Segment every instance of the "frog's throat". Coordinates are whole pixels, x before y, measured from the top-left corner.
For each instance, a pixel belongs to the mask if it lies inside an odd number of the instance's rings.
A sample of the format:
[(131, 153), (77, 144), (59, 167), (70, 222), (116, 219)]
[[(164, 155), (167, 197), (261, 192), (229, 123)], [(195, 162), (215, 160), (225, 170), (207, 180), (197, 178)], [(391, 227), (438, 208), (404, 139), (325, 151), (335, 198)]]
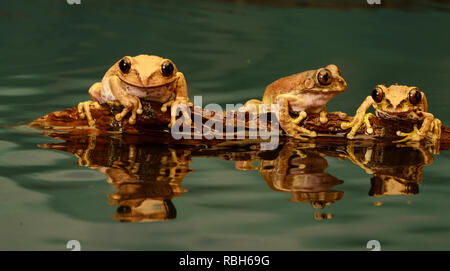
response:
[(122, 82), (128, 85), (139, 88), (146, 89), (156, 88), (169, 85), (174, 83), (178, 78), (179, 77), (174, 77), (167, 82), (161, 84), (147, 85), (142, 85), (131, 83), (119, 77)]

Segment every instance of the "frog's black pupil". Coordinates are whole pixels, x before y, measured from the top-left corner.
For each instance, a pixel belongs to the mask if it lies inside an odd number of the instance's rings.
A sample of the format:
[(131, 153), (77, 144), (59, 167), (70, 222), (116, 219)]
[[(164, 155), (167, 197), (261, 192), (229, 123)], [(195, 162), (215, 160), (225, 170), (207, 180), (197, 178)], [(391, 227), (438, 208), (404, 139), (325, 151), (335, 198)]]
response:
[(122, 59), (119, 64), (119, 66), (120, 70), (124, 73), (128, 73), (131, 67), (130, 63), (127, 60), (123, 59)]
[(413, 90), (413, 91), (414, 92), (410, 93), (410, 102), (415, 105), (415, 104), (419, 103), (422, 97), (421, 92), (417, 90)]
[(161, 68), (162, 70), (162, 74), (167, 77), (171, 75), (172, 75), (173, 71), (174, 71), (174, 67), (173, 64), (168, 61), (167, 61), (163, 63)]
[(372, 92), (371, 97), (372, 95), (373, 100), (378, 103), (379, 101), (380, 103), (382, 99), (384, 94), (382, 91), (382, 90), (375, 88)]
[(331, 76), (329, 71), (327, 70), (323, 70), (319, 72), (318, 77), (318, 81), (323, 85), (329, 85), (331, 82)]
[(421, 94), (418, 90), (415, 94), (415, 98), (418, 103), (421, 99)]

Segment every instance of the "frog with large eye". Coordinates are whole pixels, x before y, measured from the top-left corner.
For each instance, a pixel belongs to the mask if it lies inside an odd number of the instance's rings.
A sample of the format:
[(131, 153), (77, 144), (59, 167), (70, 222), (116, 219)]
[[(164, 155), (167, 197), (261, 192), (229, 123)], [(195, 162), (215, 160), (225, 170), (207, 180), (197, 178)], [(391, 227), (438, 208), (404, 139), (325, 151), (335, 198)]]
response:
[(408, 133), (397, 131), (397, 136), (403, 136), (404, 138), (393, 143), (409, 141), (417, 142), (423, 139), (431, 132), (431, 138), (433, 141), (440, 138), (441, 128), (442, 123), (439, 119), (435, 118), (433, 114), (427, 112), (427, 100), (425, 94), (416, 87), (412, 87), (395, 84), (388, 87), (381, 85), (377, 85), (369, 96), (364, 101), (357, 110), (356, 114), (351, 122), (345, 122), (340, 125), (343, 130), (352, 127), (351, 131), (347, 134), (347, 138), (352, 139), (363, 123), (366, 125), (366, 132), (370, 134), (374, 132), (369, 120), (374, 115), (366, 112), (372, 105), (375, 110), (376, 116), (384, 119), (399, 120), (405, 120), (417, 122), (423, 122), (419, 130), (415, 124), (413, 131)]
[[(270, 109), (271, 105), (278, 105), (278, 118), (282, 129), (289, 135), (298, 139), (307, 140), (299, 134), (304, 134), (311, 137), (317, 137), (316, 131), (311, 131), (298, 125), (301, 121), (305, 119), (308, 113), (320, 113), (320, 122), (325, 123), (328, 121), (326, 107), (328, 101), (338, 94), (344, 92), (347, 87), (347, 83), (341, 75), (341, 72), (336, 65), (332, 64), (316, 70), (311, 70), (285, 77), (278, 80), (267, 86), (264, 93), (262, 101), (253, 99), (248, 101), (244, 106), (250, 111), (255, 111), (251, 108), (263, 103)], [(292, 119), (290, 112), (298, 114), (298, 117)]]
[[(171, 124), (174, 123), (177, 113), (177, 106), (182, 104), (187, 105), (193, 105), (188, 101), (187, 90), (187, 86), (184, 75), (178, 71), (175, 65), (171, 60), (152, 55), (139, 55), (134, 57), (126, 56), (114, 64), (106, 73), (101, 81), (94, 84), (89, 88), (89, 93), (93, 101), (79, 102), (78, 109), (81, 118), (87, 118), (89, 126), (94, 126), (95, 122), (90, 112), (90, 106), (100, 107), (100, 104), (119, 102), (124, 107), (122, 111), (114, 116), (116, 120), (121, 121), (131, 111), (131, 115), (128, 121), (133, 126), (136, 122), (137, 114), (142, 114), (143, 111), (140, 99), (159, 102), (162, 103), (161, 111), (166, 112), (169, 105), (171, 108)], [(186, 121), (190, 122), (190, 117), (183, 112)]]

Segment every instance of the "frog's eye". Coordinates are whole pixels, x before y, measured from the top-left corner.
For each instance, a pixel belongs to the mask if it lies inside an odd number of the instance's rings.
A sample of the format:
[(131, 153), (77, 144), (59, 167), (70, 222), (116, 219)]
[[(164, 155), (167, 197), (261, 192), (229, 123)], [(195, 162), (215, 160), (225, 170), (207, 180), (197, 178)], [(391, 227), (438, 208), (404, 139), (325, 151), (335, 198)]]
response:
[(127, 73), (130, 71), (131, 65), (128, 59), (125, 58), (123, 59), (119, 62), (119, 67), (122, 72), (126, 74)]
[(161, 69), (163, 76), (167, 77), (171, 76), (174, 70), (174, 66), (173, 65), (170, 61), (167, 60), (163, 62), (161, 66)]
[(330, 71), (327, 69), (321, 69), (317, 74), (317, 80), (320, 84), (324, 85), (328, 85), (331, 84), (332, 80), (332, 76), (331, 71)]
[(384, 93), (382, 89), (379, 87), (375, 87), (371, 94), (372, 99), (376, 102), (378, 103), (382, 101), (384, 97)]
[(422, 97), (422, 95), (419, 89), (415, 88), (411, 89), (408, 95), (408, 98), (411, 104), (415, 105), (419, 103), (421, 101)]

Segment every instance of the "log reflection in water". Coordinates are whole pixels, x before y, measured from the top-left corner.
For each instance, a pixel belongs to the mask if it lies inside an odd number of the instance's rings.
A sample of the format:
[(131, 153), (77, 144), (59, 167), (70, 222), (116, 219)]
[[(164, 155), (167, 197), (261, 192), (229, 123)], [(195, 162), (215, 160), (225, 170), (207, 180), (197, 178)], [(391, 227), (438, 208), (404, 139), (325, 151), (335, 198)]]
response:
[(107, 180), (117, 191), (107, 196), (110, 200), (110, 204), (118, 206), (114, 218), (120, 221), (135, 222), (168, 220), (176, 217), (176, 209), (171, 200), (182, 195), (185, 191), (182, 187), (182, 179), (194, 170), (188, 167), (193, 157), (216, 158), (235, 161), (237, 170), (258, 170), (263, 178), (271, 189), (278, 192), (286, 192), (292, 194), (290, 201), (308, 203), (318, 210), (313, 217), (320, 220), (333, 218), (333, 214), (324, 213), (320, 210), (343, 199), (345, 192), (337, 188), (344, 182), (324, 171), (328, 168), (327, 156), (342, 160), (347, 159), (360, 167), (368, 174), (372, 175), (369, 196), (402, 195), (413, 195), (418, 193), (422, 177), (423, 168), (433, 162), (433, 157), (423, 145), (396, 146), (372, 141), (347, 141), (340, 139), (317, 140), (306, 143), (290, 139), (284, 140), (276, 151), (259, 151), (259, 143), (228, 142), (209, 145), (174, 146), (150, 143), (153, 139), (142, 136), (72, 136), (68, 134), (54, 134), (52, 137), (64, 140), (64, 142), (41, 145), (42, 148), (53, 149), (72, 153), (79, 158), (78, 165), (97, 169), (107, 176)]

